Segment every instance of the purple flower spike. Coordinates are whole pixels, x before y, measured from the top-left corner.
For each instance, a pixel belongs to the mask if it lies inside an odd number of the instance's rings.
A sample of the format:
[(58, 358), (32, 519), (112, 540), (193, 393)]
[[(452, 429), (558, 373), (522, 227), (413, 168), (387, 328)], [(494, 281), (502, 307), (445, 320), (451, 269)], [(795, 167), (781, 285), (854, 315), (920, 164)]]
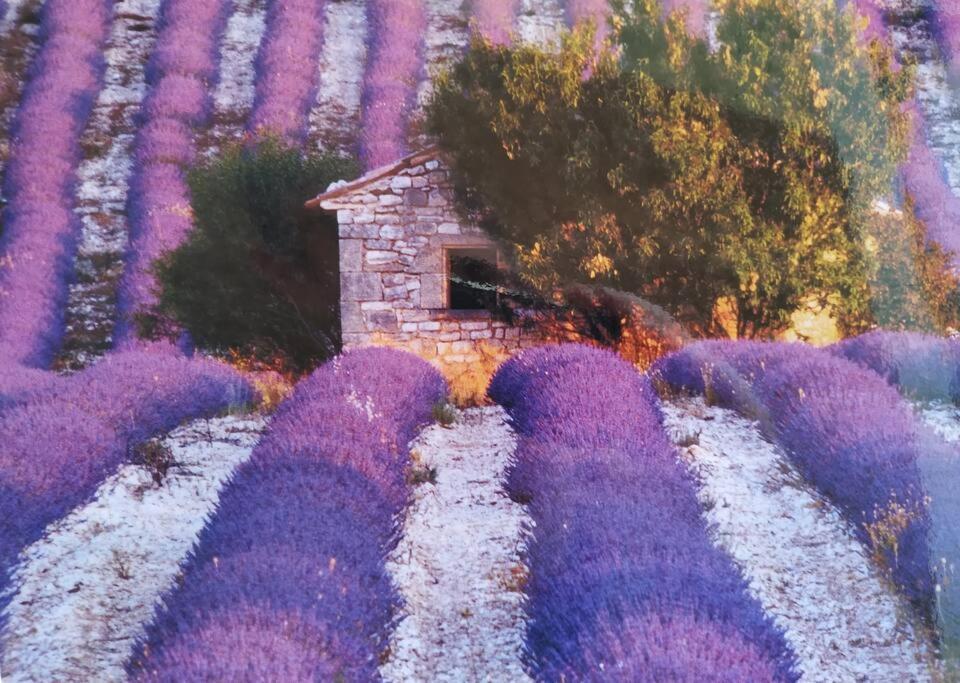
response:
[(473, 19), (476, 30), (481, 36), (495, 45), (509, 45), (512, 39), (516, 17), (520, 4), (520, 0), (474, 0), (472, 5)]
[(73, 215), (75, 173), (80, 160), (79, 140), (99, 89), (103, 71), (102, 48), (107, 35), (112, 3), (101, 0), (48, 0), (42, 12), (41, 31), (44, 41), (32, 65), (12, 130), (11, 153), (5, 179), (4, 193), (11, 201), (5, 211), (3, 235), (0, 248), (0, 366), (19, 364), (41, 368), (50, 364), (63, 337), (63, 309), (73, 268), (72, 257), (80, 224)]
[[(918, 463), (922, 448), (923, 431), (910, 408), (879, 374), (825, 351), (799, 344), (747, 342), (700, 342), (658, 361), (652, 371), (677, 391), (710, 392), (718, 402), (759, 417), (768, 434), (779, 443), (803, 475), (844, 513), (856, 529), (861, 540), (881, 556), (897, 585), (924, 613), (932, 607), (934, 584), (930, 568), (929, 530), (930, 518)], [(842, 343), (834, 350), (890, 376), (903, 370), (914, 380), (931, 373), (921, 362), (906, 364), (885, 357), (882, 335)], [(897, 538), (896, 547), (876, 544), (872, 530), (891, 523)], [(949, 357), (950, 349), (931, 346), (931, 364), (942, 367), (945, 359), (932, 357), (942, 352)], [(943, 391), (953, 391), (954, 368)], [(925, 391), (941, 391), (927, 386)]]
[[(130, 456), (132, 446), (172, 429), (187, 419), (215, 414), (225, 409), (251, 403), (256, 398), (250, 385), (228, 366), (217, 362), (187, 359), (170, 346), (145, 352), (111, 354), (90, 368), (64, 379), (39, 371), (16, 370), (0, 372), (0, 596), (0, 610), (11, 595), (5, 593), (11, 567), (21, 549), (39, 538), (47, 525), (92, 497), (98, 485)], [(11, 380), (15, 391), (8, 394), (7, 405), (3, 406), (4, 380)]]
[(377, 680), (378, 656), (388, 640), (399, 603), (384, 561), (396, 541), (398, 518), (411, 495), (405, 476), (408, 443), (447, 390), (439, 373), (424, 361), (401, 351), (371, 348), (348, 352), (317, 369), (276, 412), (265, 437), (222, 494), (217, 514), (204, 529), (183, 573), (182, 586), (166, 596), (128, 668), (135, 681), (217, 680)]
[(417, 85), (423, 73), (423, 38), (426, 32), (427, 20), (423, 0), (370, 0), (366, 7), (371, 37), (362, 100), (360, 158), (365, 168), (370, 170), (402, 158), (408, 151), (407, 143), (409, 119), (415, 104)]
[(293, 143), (302, 142), (305, 136), (309, 112), (315, 98), (318, 81), (317, 63), (323, 42), (323, 24), (325, 0), (288, 0), (269, 4), (266, 31), (257, 60), (257, 73), (256, 98), (249, 125), (250, 130), (256, 134), (274, 133)]
[(521, 438), (507, 481), (511, 496), (527, 501), (534, 522), (526, 554), (530, 575), (526, 590), (526, 665), (535, 680), (622, 680), (655, 682), (661, 680), (796, 681), (795, 659), (781, 632), (764, 613), (729, 556), (712, 543), (696, 495), (696, 485), (665, 435), (656, 395), (648, 378), (611, 352), (579, 345), (562, 345), (527, 350), (502, 365), (491, 383), (490, 396), (505, 406)]
[(157, 42), (147, 73), (150, 89), (142, 107), (142, 125), (135, 144), (136, 165), (131, 180), (128, 202), (131, 242), (118, 292), (118, 319), (115, 333), (118, 348), (129, 348), (135, 341), (134, 316), (156, 303), (156, 284), (152, 271), (155, 260), (181, 245), (193, 228), (189, 193), (185, 180), (186, 169), (194, 162), (196, 155), (192, 140), (193, 129), (209, 119), (212, 106), (210, 93), (217, 74), (220, 37), (225, 28), (230, 3), (225, 0), (168, 0), (163, 7)]

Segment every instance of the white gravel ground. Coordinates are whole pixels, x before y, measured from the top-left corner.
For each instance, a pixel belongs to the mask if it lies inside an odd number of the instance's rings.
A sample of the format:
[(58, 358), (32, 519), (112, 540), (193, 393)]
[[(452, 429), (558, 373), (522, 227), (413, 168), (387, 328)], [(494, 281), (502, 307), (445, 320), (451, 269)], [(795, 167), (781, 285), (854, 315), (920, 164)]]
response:
[(158, 486), (146, 468), (130, 463), (101, 485), (94, 500), (49, 527), (44, 538), (24, 550), (15, 578), (16, 591), (8, 611), (9, 621), (1, 644), (3, 681), (124, 681), (123, 665), (133, 643), (151, 617), (159, 595), (174, 583), (181, 563), (214, 508), (222, 486), (235, 467), (248, 458), (265, 422), (257, 416), (234, 416), (193, 422), (176, 430), (165, 439), (178, 464)]
[[(78, 369), (95, 361), (109, 342), (116, 313), (114, 290), (109, 283), (119, 277), (122, 256), (127, 244), (128, 228), (125, 214), (129, 179), (133, 165), (132, 155), (136, 125), (136, 116), (147, 89), (143, 70), (155, 43), (154, 26), (161, 0), (129, 0), (115, 5), (115, 14), (104, 56), (106, 61), (103, 85), (80, 143), (86, 152), (77, 172), (76, 210), (81, 220), (81, 237), (76, 260), (77, 280), (71, 285), (66, 312), (67, 339), (60, 360), (70, 369)], [(98, 340), (88, 345), (79, 340)]]
[(924, 422), (933, 429), (936, 434), (949, 443), (960, 441), (960, 409), (952, 404), (936, 402), (915, 406), (918, 412)]
[(565, 28), (565, 18), (561, 0), (522, 0), (516, 23), (516, 30), (521, 41), (534, 43), (545, 46), (558, 46), (560, 29)]
[(233, 12), (228, 20), (220, 48), (219, 78), (213, 95), (214, 109), (214, 123), (210, 132), (213, 140), (200, 145), (207, 153), (212, 154), (226, 141), (240, 139), (245, 129), (246, 121), (253, 105), (255, 94), (255, 61), (265, 29), (265, 0), (235, 0)]
[(0, 17), (0, 40), (9, 33), (21, 9), (27, 2), (27, 0), (7, 0), (7, 4), (6, 11)]
[(430, 97), (432, 80), (457, 58), (466, 46), (469, 38), (468, 0), (425, 0), (425, 4), (428, 22), (424, 42), (425, 77), (420, 83), (418, 89), (418, 103), (422, 108)]
[(351, 151), (356, 140), (360, 117), (360, 106), (367, 47), (367, 26), (365, 4), (362, 0), (343, 0), (339, 2), (328, 2), (325, 7), (324, 41), (319, 62), (319, 84), (316, 102), (309, 116), (309, 136), (311, 143), (321, 150), (344, 153)]
[(955, 194), (960, 192), (960, 101), (957, 97), (960, 93), (948, 84), (947, 71), (927, 18), (923, 14), (930, 6), (930, 0), (880, 0), (882, 4), (897, 21), (890, 23), (890, 30), (896, 49), (904, 56), (912, 56), (918, 60), (916, 74), (917, 96), (927, 124), (926, 135), (928, 143), (944, 164), (948, 182)]
[(915, 630), (907, 608), (880, 575), (847, 523), (829, 503), (812, 491), (778, 448), (762, 438), (756, 424), (727, 409), (707, 406), (700, 397), (663, 403), (667, 430), (680, 445), (680, 454), (702, 481), (700, 495), (709, 522), (714, 525), (716, 542), (731, 554), (750, 582), (750, 588), (768, 612), (782, 628), (799, 659), (804, 681), (929, 681), (928, 646)]
[(421, 468), (436, 467), (436, 484), (422, 483), (415, 490), (415, 499), (406, 517), (402, 539), (387, 565), (405, 600), (407, 614), (395, 632), (389, 660), (380, 669), (386, 681), (526, 681), (520, 662), (524, 628), (521, 591), (525, 572), (520, 559), (522, 526), (530, 521), (523, 507), (509, 500), (501, 488), (501, 477), (517, 442), (501, 408), (491, 407), (465, 410), (452, 428), (430, 427), (413, 443)]

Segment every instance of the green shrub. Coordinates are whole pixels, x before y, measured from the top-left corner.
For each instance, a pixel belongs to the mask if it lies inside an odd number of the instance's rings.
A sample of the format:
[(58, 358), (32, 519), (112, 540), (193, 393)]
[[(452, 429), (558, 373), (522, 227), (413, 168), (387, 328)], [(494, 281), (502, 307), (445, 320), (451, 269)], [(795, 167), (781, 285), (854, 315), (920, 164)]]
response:
[(169, 318), (188, 330), (197, 346), (221, 355), (238, 355), (283, 370), (303, 371), (334, 354), (340, 347), (339, 318), (338, 236), (335, 217), (307, 211), (303, 203), (338, 179), (355, 177), (357, 170), (355, 162), (340, 157), (303, 153), (272, 138), (255, 144), (237, 145), (191, 171), (189, 177), (196, 227), (187, 243), (158, 262), (157, 275), (162, 288), (157, 312), (160, 319)]
[[(717, 29), (718, 50), (709, 50), (704, 39), (688, 35), (678, 14), (664, 21), (657, 0), (615, 1), (614, 39), (619, 49), (597, 54), (590, 29), (568, 34), (556, 54), (529, 45), (495, 46), (477, 39), (460, 62), (438, 82), (428, 108), (427, 125), (448, 154), (466, 213), (514, 248), (516, 264), (525, 281), (543, 292), (586, 280), (639, 295), (666, 309), (695, 333), (719, 334), (732, 314), (738, 336), (771, 336), (789, 326), (791, 315), (810, 299), (832, 306), (847, 331), (873, 323), (872, 288), (882, 269), (898, 268), (867, 245), (875, 199), (891, 195), (895, 172), (907, 149), (908, 122), (900, 105), (910, 94), (911, 70), (893, 71), (888, 49), (858, 42), (856, 17), (817, 0), (730, 0), (724, 3)], [(909, 251), (923, 262), (911, 266), (926, 279), (938, 256)], [(879, 308), (891, 316), (889, 295)]]

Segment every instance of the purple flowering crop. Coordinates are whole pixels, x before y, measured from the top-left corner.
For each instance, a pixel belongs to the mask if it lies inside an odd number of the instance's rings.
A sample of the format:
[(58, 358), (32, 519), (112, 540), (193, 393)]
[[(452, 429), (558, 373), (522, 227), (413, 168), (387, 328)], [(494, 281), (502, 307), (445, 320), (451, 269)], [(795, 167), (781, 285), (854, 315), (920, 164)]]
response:
[(495, 45), (509, 45), (512, 39), (516, 17), (520, 6), (520, 0), (475, 0), (472, 4), (473, 21), (477, 32), (483, 37)]
[[(945, 170), (942, 163), (928, 146), (926, 139), (924, 115), (915, 99), (904, 106), (912, 118), (913, 136), (906, 160), (900, 168), (900, 178), (904, 189), (914, 201), (916, 215), (925, 223), (931, 238), (947, 250), (960, 255), (960, 199), (955, 195), (947, 182)], [(878, 40), (887, 43), (891, 41), (883, 19), (883, 10), (876, 0), (852, 0), (857, 12), (868, 18), (868, 25), (861, 37), (865, 41)]]
[(415, 105), (417, 85), (423, 74), (423, 41), (427, 26), (427, 19), (423, 0), (371, 0), (367, 4), (367, 17), (371, 35), (362, 98), (360, 158), (365, 168), (370, 170), (402, 158), (408, 151), (407, 143), (409, 118)]
[(926, 224), (930, 237), (947, 250), (953, 252), (954, 262), (960, 252), (960, 201), (947, 182), (945, 170), (941, 161), (926, 143), (924, 118), (916, 102), (911, 102), (907, 108), (913, 113), (914, 137), (906, 160), (901, 169), (901, 176), (904, 188), (914, 200), (916, 215)]
[(916, 332), (894, 332), (877, 330), (834, 344), (829, 350), (876, 372), (906, 395), (919, 400), (943, 400), (960, 402), (960, 344), (955, 341)]
[(933, 25), (935, 35), (947, 61), (949, 70), (956, 83), (960, 83), (960, 7), (955, 0), (933, 0), (932, 6), (933, 12)]
[[(924, 433), (910, 409), (880, 376), (847, 360), (801, 344), (717, 341), (696, 343), (657, 362), (652, 372), (675, 390), (709, 394), (717, 402), (758, 417), (767, 433), (779, 442), (801, 473), (842, 511), (854, 525), (860, 539), (881, 557), (898, 586), (925, 614), (932, 604), (933, 590), (928, 539), (930, 520), (918, 464)], [(880, 541), (876, 533), (892, 524), (896, 545)], [(898, 508), (906, 513), (897, 517)]]
[(257, 59), (256, 97), (249, 124), (250, 131), (257, 134), (267, 131), (274, 133), (293, 143), (300, 142), (305, 138), (307, 119), (318, 88), (317, 64), (322, 46), (325, 0), (287, 0), (270, 3), (267, 16), (266, 31)]
[(703, 680), (796, 680), (795, 660), (782, 635), (748, 593), (746, 583), (729, 557), (711, 542), (696, 494), (696, 484), (665, 435), (656, 396), (648, 378), (611, 352), (579, 345), (546, 346), (524, 352), (503, 364), (491, 383), (490, 396), (506, 407), (521, 439), (507, 481), (512, 497), (527, 501), (534, 523), (525, 557), (531, 574), (526, 588), (528, 624), (525, 645), (525, 662), (535, 680)]
[(101, 0), (49, 0), (42, 9), (41, 31), (44, 41), (28, 74), (27, 82), (11, 133), (11, 154), (5, 177), (4, 193), (12, 200), (5, 211), (3, 236), (0, 243), (0, 363), (43, 367), (51, 363), (63, 335), (63, 309), (73, 268), (72, 260), (79, 223), (73, 214), (75, 173), (80, 160), (79, 140), (99, 89), (103, 71), (102, 47), (108, 31), (112, 3)]
[(592, 22), (597, 32), (596, 40), (598, 45), (608, 37), (610, 29), (609, 22), (611, 10), (608, 0), (566, 0), (565, 11), (568, 24), (572, 27), (585, 22)]
[(430, 419), (432, 406), (445, 395), (446, 387), (439, 373), (425, 362), (402, 351), (378, 348), (348, 352), (319, 368), (281, 405), (251, 459), (239, 468), (221, 496), (217, 513), (206, 526), (185, 568), (182, 585), (167, 596), (128, 668), (135, 679), (168, 681), (253, 679), (274, 680), (376, 680), (379, 655), (384, 649), (400, 603), (383, 563), (397, 538), (399, 518), (411, 494), (403, 476), (408, 463), (407, 448), (418, 427)]
[(691, 35), (698, 36), (705, 36), (707, 24), (707, 0), (663, 0), (663, 10), (666, 15), (677, 11), (686, 12), (686, 26)]
[(130, 184), (128, 211), (131, 243), (118, 293), (118, 319), (115, 335), (121, 348), (134, 339), (133, 316), (156, 302), (156, 285), (151, 269), (156, 259), (179, 246), (193, 228), (189, 192), (184, 175), (196, 154), (192, 140), (193, 129), (208, 119), (211, 112), (211, 91), (216, 78), (220, 37), (225, 27), (230, 3), (225, 0), (166, 0), (161, 11), (157, 42), (146, 71), (150, 89), (142, 106), (142, 122), (135, 145), (136, 166)]
[(60, 379), (46, 372), (40, 377), (16, 378), (36, 381), (31, 392), (0, 412), (0, 595), (10, 579), (7, 574), (19, 551), (40, 536), (46, 526), (90, 498), (101, 481), (129, 458), (131, 446), (171, 429), (186, 419), (213, 414), (233, 406), (248, 404), (255, 398), (251, 386), (229, 367), (214, 361), (187, 359), (170, 347), (165, 354), (161, 349), (112, 354), (80, 373)]

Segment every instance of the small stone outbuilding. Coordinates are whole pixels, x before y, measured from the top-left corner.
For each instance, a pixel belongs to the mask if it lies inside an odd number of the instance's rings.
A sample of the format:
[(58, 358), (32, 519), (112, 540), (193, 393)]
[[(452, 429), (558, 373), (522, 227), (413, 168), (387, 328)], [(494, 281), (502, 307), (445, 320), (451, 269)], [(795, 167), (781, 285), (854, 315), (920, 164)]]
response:
[(465, 223), (457, 210), (449, 172), (434, 148), (429, 148), (349, 182), (333, 184), (326, 192), (308, 202), (307, 207), (336, 213), (339, 233), (341, 334), (344, 348), (376, 344), (403, 347), (436, 364), (451, 380), (465, 374), (483, 374), (482, 366), (492, 366), (518, 349), (543, 342), (544, 336), (535, 326), (511, 325), (493, 314), (482, 297), (497, 295), (491, 290), (462, 285), (484, 279), (482, 270), (504, 268), (502, 255), (496, 243), (479, 227)]

